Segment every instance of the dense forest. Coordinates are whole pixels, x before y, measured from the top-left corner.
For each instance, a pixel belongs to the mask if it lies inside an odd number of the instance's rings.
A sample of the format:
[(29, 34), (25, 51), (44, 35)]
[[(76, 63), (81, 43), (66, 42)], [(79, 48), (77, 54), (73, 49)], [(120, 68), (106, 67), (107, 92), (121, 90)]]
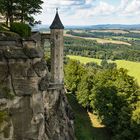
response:
[(101, 59), (107, 59), (116, 60), (120, 59), (134, 61), (140, 61), (140, 48), (139, 41), (135, 41), (131, 46), (119, 44), (111, 44), (113, 43), (101, 44), (97, 43), (95, 40), (91, 40), (83, 39), (79, 38), (65, 37), (65, 52), (67, 56), (67, 54), (74, 55), (79, 55), (83, 56), (96, 58)]
[(93, 113), (98, 115), (99, 118), (102, 122), (109, 130), (112, 136), (112, 140), (139, 140), (140, 136), (140, 109), (139, 111), (140, 103), (140, 89), (134, 78), (128, 75), (126, 69), (117, 69), (115, 64), (109, 63), (106, 61), (102, 61), (100, 66), (94, 63), (90, 63), (86, 65), (79, 64), (80, 62), (73, 60), (67, 60), (65, 67), (65, 84), (67, 89), (72, 92), (77, 99), (80, 104), (89, 111)]

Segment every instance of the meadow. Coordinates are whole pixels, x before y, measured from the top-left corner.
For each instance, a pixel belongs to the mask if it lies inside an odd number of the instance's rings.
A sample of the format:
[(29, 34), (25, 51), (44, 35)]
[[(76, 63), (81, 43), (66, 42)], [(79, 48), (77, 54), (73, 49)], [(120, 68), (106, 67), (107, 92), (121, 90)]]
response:
[[(112, 61), (116, 63), (118, 68), (123, 68), (128, 70), (128, 73), (129, 75), (134, 77), (137, 81), (140, 86), (140, 63), (138, 62), (134, 62), (122, 60), (115, 60), (117, 61)], [(101, 63), (101, 59), (97, 59), (85, 57), (70, 55), (67, 56), (71, 59), (77, 60), (84, 64), (91, 62), (97, 62), (95, 63), (99, 64)], [(110, 62), (112, 62), (111, 60)]]

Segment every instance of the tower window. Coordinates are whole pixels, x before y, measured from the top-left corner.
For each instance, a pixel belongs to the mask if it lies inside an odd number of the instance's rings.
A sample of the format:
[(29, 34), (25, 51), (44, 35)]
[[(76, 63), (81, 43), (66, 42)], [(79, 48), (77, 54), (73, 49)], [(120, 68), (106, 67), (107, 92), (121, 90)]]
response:
[(58, 34), (56, 34), (56, 39), (58, 39)]

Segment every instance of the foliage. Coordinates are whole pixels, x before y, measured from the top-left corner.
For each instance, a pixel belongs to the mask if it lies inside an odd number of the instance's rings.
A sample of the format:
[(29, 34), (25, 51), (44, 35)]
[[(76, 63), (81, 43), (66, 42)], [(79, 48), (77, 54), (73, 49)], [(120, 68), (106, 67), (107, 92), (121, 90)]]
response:
[[(134, 128), (131, 124), (131, 118), (132, 110), (134, 110), (133, 105), (134, 103), (138, 101), (138, 97), (137, 99), (138, 93), (138, 88), (137, 86), (131, 77), (127, 75), (125, 71), (122, 69), (118, 70), (108, 70), (103, 72), (99, 72), (96, 76), (92, 82), (94, 83), (92, 86), (92, 90), (87, 86), (86, 85), (84, 89), (80, 88), (80, 90), (77, 95), (79, 101), (83, 106), (91, 104), (90, 105), (90, 106), (94, 111), (98, 112), (98, 114), (103, 123), (104, 124), (111, 129), (114, 136), (114, 139), (118, 139), (131, 140), (139, 138), (135, 136), (139, 134), (139, 133), (134, 132), (138, 126), (140, 124), (135, 124), (135, 129), (132, 128)], [(82, 88), (82, 80), (80, 83)], [(89, 82), (85, 81), (84, 83), (86, 84)], [(89, 99), (87, 100), (84, 99)]]
[[(16, 18), (22, 22), (28, 21), (31, 25), (32, 24), (36, 21), (34, 21), (34, 17), (32, 15), (34, 14), (41, 13), (41, 8), (42, 10), (41, 4), (44, 2), (41, 0), (16, 0), (16, 8), (16, 13), (15, 14)], [(21, 11), (19, 12), (17, 12), (17, 11)]]
[(121, 60), (123, 59), (133, 61), (140, 61), (140, 49), (139, 44), (140, 42), (136, 41), (132, 42), (132, 46), (125, 45), (119, 44), (110, 44), (112, 43), (100, 44), (95, 41), (96, 40), (91, 40), (79, 38), (69, 37), (65, 37), (65, 43), (64, 41), (65, 47), (65, 53), (68, 55), (78, 55), (93, 58), (99, 59), (103, 59), (108, 60), (108, 59), (112, 60), (116, 60), (120, 59)]
[(106, 60), (102, 60), (101, 63), (101, 67), (104, 69), (112, 69), (117, 68), (117, 67), (116, 63), (108, 63), (108, 61)]
[(131, 118), (132, 110), (134, 110), (133, 105), (134, 103), (138, 101), (138, 96), (139, 92), (138, 91), (138, 87), (132, 77), (128, 76), (125, 70), (121, 69), (119, 70), (110, 70), (102, 72), (96, 75), (95, 82), (96, 83), (92, 89), (92, 93), (89, 98), (90, 98), (91, 102), (90, 103), (91, 107), (98, 112), (99, 116), (103, 123), (111, 129), (113, 133), (114, 137), (114, 139), (118, 139), (131, 140), (136, 139), (137, 137), (135, 138), (135, 134), (133, 133), (134, 129), (132, 129), (131, 122)]
[(131, 124), (134, 131), (135, 137), (139, 137), (140, 139), (140, 132), (139, 134), (140, 130), (140, 101), (138, 101), (135, 106), (136, 109), (135, 110), (134, 109), (132, 113)]
[(77, 94), (76, 95), (79, 103), (84, 107), (88, 109), (89, 109), (89, 102), (90, 104), (89, 100), (89, 96), (91, 93), (91, 89), (93, 88), (94, 82), (93, 80), (95, 76), (94, 72), (95, 74), (95, 71), (93, 69), (89, 68), (86, 73), (82, 76), (80, 83), (77, 90)]
[(74, 60), (70, 60), (69, 62), (68, 60), (68, 63), (65, 67), (65, 82), (67, 89), (71, 91), (73, 93), (75, 93), (76, 90), (77, 92), (78, 84), (80, 81), (82, 76), (85, 72), (85, 70), (82, 64), (80, 64), (80, 62)]
[[(82, 66), (87, 70), (82, 75), (78, 74), (78, 70), (73, 69), (73, 63), (71, 63), (71, 67), (69, 66), (69, 69), (66, 69), (65, 74), (68, 70), (72, 73), (69, 73), (69, 78), (70, 78), (76, 75), (80, 75), (80, 78), (77, 85), (77, 88), (74, 89), (74, 92), (76, 92), (76, 96), (78, 100), (78, 102), (83, 105), (82, 106), (91, 110), (92, 108), (92, 111), (97, 113), (99, 117), (103, 124), (107, 126), (111, 131), (113, 136), (113, 140), (121, 140), (119, 139), (128, 140), (136, 140), (140, 138), (139, 134), (140, 126), (140, 118), (139, 105), (140, 93), (140, 89), (133, 77), (132, 77), (127, 74), (127, 70), (122, 69), (117, 69), (114, 67), (110, 68), (104, 67), (106, 68), (100, 68), (98, 69), (94, 67), (92, 69), (91, 65), (89, 68)], [(68, 86), (69, 82), (73, 83), (72, 81), (75, 77), (71, 80), (66, 82)], [(106, 63), (102, 62), (106, 65), (108, 64)], [(70, 65), (70, 64), (68, 61), (68, 65)]]
[(41, 5), (44, 2), (41, 0), (0, 0), (0, 13), (5, 16), (7, 25), (8, 25), (8, 23), (12, 24), (13, 22), (19, 20), (17, 21), (23, 22), (27, 21), (32, 24), (33, 22), (34, 24), (34, 17), (32, 15), (39, 13), (40, 13), (42, 8)]
[[(117, 68), (123, 68), (128, 70), (128, 74), (136, 78), (137, 81), (140, 86), (140, 75), (139, 77), (140, 73), (140, 69), (139, 71), (140, 67), (140, 63), (128, 61), (122, 60), (117, 60), (115, 61), (108, 61), (112, 63), (113, 62), (117, 64)], [(82, 64), (86, 64), (87, 67), (89, 64), (93, 66), (91, 63), (93, 62), (97, 64), (94, 65), (96, 65), (96, 69), (100, 69), (100, 67), (101, 69), (100, 64), (102, 60), (100, 59), (91, 58), (78, 56), (69, 55), (67, 56), (71, 59), (74, 59), (81, 62)], [(94, 67), (95, 69), (95, 66)]]
[(6, 31), (10, 29), (5, 25), (6, 24), (1, 23), (0, 24), (0, 31)]
[(8, 22), (12, 23), (13, 21), (13, 11), (15, 8), (14, 4), (15, 0), (0, 0), (0, 13), (5, 16), (6, 20), (6, 24), (8, 25)]
[(17, 33), (22, 37), (29, 37), (31, 34), (31, 27), (29, 25), (22, 23), (12, 23), (10, 29), (11, 31)]

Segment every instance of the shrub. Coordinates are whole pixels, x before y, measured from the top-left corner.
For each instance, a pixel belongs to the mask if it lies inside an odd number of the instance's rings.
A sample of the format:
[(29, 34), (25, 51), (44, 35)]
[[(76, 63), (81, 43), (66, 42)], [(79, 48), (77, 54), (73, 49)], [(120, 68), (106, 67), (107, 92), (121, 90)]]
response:
[(0, 124), (2, 124), (5, 119), (6, 121), (7, 116), (7, 112), (3, 111), (0, 111)]
[(12, 23), (10, 29), (11, 31), (16, 33), (20, 35), (21, 37), (25, 37), (25, 38), (30, 36), (31, 34), (31, 27), (29, 25), (22, 23)]

